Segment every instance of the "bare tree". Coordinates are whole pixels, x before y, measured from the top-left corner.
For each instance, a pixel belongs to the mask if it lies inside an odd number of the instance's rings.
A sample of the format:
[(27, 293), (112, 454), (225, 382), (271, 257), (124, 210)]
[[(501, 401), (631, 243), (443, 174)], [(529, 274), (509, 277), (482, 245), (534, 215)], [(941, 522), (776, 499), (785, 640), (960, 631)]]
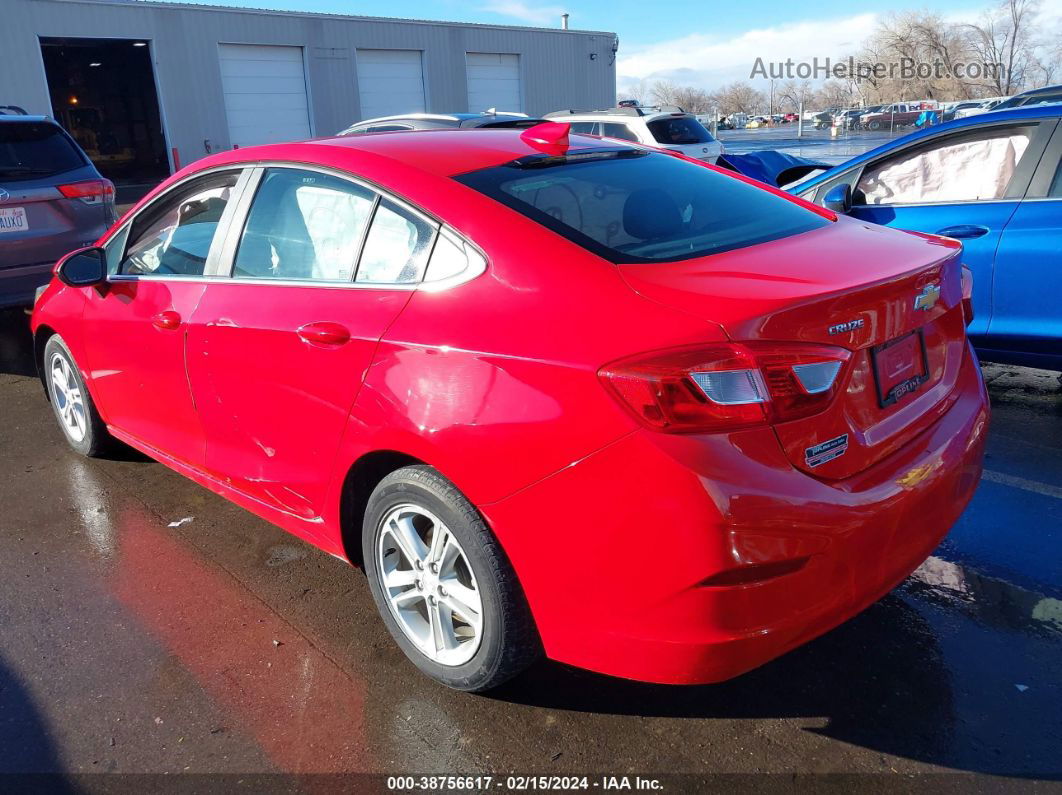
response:
[(1024, 86), (1030, 65), (1035, 58), (1034, 51), (1033, 31), (1039, 9), (1039, 0), (1004, 0), (995, 10), (987, 13), (979, 24), (966, 26), (971, 45), (983, 64), (1000, 66), (994, 73), (986, 75), (986, 82), (998, 95), (1009, 95)]
[(718, 90), (712, 97), (721, 114), (728, 115), (734, 113), (754, 113), (764, 110), (768, 104), (767, 99), (763, 92), (756, 90), (748, 81), (736, 81)]
[(810, 100), (813, 94), (811, 81), (807, 80), (799, 81), (789, 80), (781, 84), (776, 91), (777, 102), (779, 110), (789, 109), (794, 112), (799, 111), (802, 105)]

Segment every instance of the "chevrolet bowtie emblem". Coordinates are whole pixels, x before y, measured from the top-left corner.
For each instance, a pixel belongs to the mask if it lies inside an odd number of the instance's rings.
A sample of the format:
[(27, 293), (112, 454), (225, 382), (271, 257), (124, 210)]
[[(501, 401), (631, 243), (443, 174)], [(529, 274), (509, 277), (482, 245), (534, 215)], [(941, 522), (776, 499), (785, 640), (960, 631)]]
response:
[(938, 285), (934, 284), (930, 284), (923, 288), (920, 294), (916, 296), (914, 303), (915, 310), (929, 310), (934, 307), (940, 296), (940, 289)]

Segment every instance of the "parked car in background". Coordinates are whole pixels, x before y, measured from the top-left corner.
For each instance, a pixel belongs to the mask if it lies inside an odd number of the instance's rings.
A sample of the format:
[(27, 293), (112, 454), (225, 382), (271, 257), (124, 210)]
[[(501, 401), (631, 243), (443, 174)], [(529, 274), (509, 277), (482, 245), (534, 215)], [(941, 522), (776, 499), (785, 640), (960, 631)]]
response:
[(876, 111), (867, 112), (860, 116), (859, 123), (862, 128), (870, 130), (892, 129), (914, 125), (918, 120), (924, 109), (917, 103), (894, 103), (883, 107)]
[(54, 121), (46, 117), (28, 115), (19, 108), (8, 106), (0, 108), (0, 307), (31, 305), (36, 289), (49, 281), (53, 266), (60, 257), (99, 238), (116, 219), (113, 184), (102, 177), (75, 141)]
[(341, 131), (339, 135), (410, 130), (443, 129), (527, 128), (541, 123), (542, 119), (530, 117), (523, 113), (489, 110), (481, 113), (464, 113), (442, 114), (416, 113), (375, 118), (361, 121)]
[(1003, 100), (992, 109), (998, 111), (1024, 106), (1057, 103), (1062, 102), (1062, 85), (1054, 85), (1027, 91)]
[(672, 106), (658, 107), (638, 106), (592, 111), (563, 110), (545, 114), (546, 119), (570, 124), (570, 131), (630, 141), (679, 152), (693, 158), (714, 163), (724, 150), (723, 146), (694, 115)]
[(116, 438), (342, 559), (361, 564), (383, 621), (400, 648), (426, 675), (461, 690), (486, 690), (515, 675), (541, 655), (607, 674), (662, 683), (706, 683), (734, 677), (826, 632), (886, 594), (927, 558), (965, 507), (978, 483), (988, 422), (987, 394), (965, 330), (958, 243), (865, 225), (699, 163), (638, 145), (574, 134), (562, 123), (482, 134), (453, 131), (386, 133), (239, 149), (204, 158), (163, 183), (99, 243), (65, 258), (32, 313), (35, 350), (59, 426), (74, 450), (93, 456)]
[(792, 190), (801, 197), (842, 210), (846, 190), (850, 196), (849, 215), (860, 220), (956, 238), (965, 245), (964, 263), (972, 269), (974, 318), (968, 331), (979, 352), (987, 360), (1062, 370), (1062, 198), (1062, 105), (1043, 105), (996, 111), (931, 127), (889, 143), (807, 179)]
[(970, 117), (993, 110), (1000, 104), (1001, 100), (997, 99), (989, 99), (976, 103), (971, 106), (966, 103), (962, 103), (952, 114), (952, 118), (957, 119)]
[(942, 121), (950, 121), (956, 118), (956, 114), (967, 109), (981, 109), (984, 103), (980, 100), (953, 103), (942, 112)]

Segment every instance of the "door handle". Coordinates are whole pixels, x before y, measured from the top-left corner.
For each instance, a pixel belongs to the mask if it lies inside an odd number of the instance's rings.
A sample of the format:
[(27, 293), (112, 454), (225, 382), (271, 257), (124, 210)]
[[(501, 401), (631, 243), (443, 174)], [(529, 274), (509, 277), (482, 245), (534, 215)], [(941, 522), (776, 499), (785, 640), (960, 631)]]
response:
[(152, 317), (152, 322), (154, 326), (160, 329), (167, 330), (177, 329), (181, 324), (181, 317), (177, 312), (170, 310), (158, 313)]
[(351, 337), (349, 330), (342, 325), (334, 322), (321, 321), (306, 324), (300, 327), (296, 332), (300, 338), (309, 344), (323, 346), (339, 346), (348, 342)]
[(936, 234), (957, 239), (972, 239), (977, 238), (989, 233), (990, 229), (984, 226), (965, 224), (960, 224), (941, 229)]

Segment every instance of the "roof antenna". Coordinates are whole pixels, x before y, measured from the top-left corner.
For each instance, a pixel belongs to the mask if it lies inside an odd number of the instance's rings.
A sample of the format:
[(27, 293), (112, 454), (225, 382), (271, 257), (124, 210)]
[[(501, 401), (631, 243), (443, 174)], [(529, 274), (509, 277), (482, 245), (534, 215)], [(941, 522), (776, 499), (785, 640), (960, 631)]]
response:
[(569, 147), (569, 141), (570, 123), (544, 122), (523, 130), (520, 136), (522, 140), (533, 148), (550, 155), (563, 155)]

